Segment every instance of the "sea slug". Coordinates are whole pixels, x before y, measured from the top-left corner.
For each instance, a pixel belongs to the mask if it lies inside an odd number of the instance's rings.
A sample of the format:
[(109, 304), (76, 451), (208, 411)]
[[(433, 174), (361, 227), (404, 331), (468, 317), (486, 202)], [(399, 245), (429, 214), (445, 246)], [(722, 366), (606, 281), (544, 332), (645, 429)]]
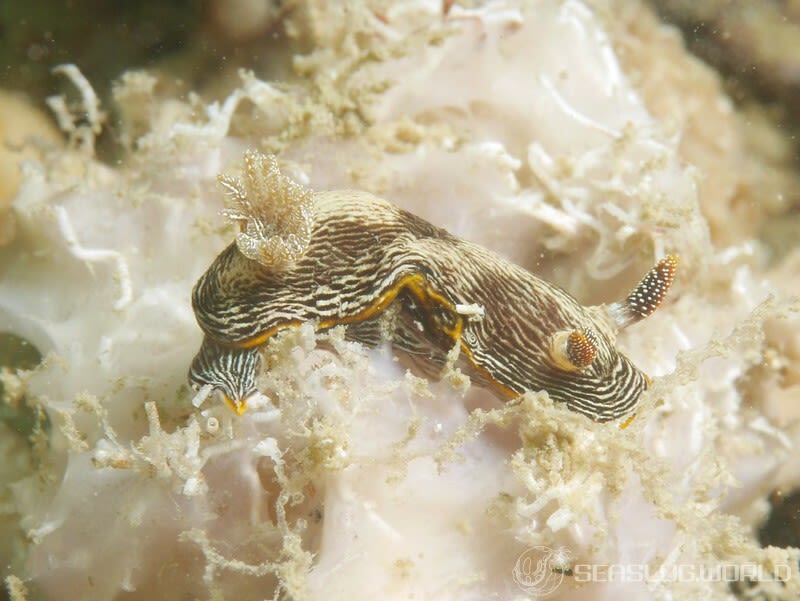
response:
[(206, 338), (189, 372), (192, 386), (219, 389), (236, 413), (243, 413), (248, 397), (256, 393), (256, 376), (260, 363), (259, 348), (284, 329), (313, 321), (318, 331), (347, 324), (347, 338), (373, 346), (388, 338), (396, 351), (410, 356), (425, 375), (436, 375), (447, 363), (451, 350), (458, 348), (460, 365), (480, 384), (509, 399), (528, 391), (546, 390), (551, 398), (599, 422), (621, 417), (630, 411), (647, 385), (647, 377), (614, 347), (615, 331), (646, 317), (660, 305), (675, 276), (677, 258), (669, 254), (654, 267), (624, 301), (607, 306), (584, 307), (567, 292), (482, 247), (456, 237), (418, 217), (364, 191), (313, 192), (280, 174), (276, 159), (250, 150), (245, 157), (245, 178), (219, 177), (229, 193), (228, 216), (239, 222), (242, 232), (214, 261), (194, 287), (192, 298), (196, 318)]

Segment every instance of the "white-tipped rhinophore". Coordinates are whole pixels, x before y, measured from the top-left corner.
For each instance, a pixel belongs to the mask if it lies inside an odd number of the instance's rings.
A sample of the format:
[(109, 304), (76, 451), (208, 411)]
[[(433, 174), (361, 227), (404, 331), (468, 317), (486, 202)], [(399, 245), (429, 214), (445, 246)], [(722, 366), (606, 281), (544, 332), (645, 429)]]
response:
[(576, 371), (586, 368), (594, 361), (597, 351), (596, 334), (589, 328), (582, 330), (559, 331), (552, 336), (549, 350), (551, 358), (556, 366), (567, 371)]
[(662, 303), (673, 282), (677, 268), (679, 258), (675, 255), (667, 255), (652, 268), (632, 291), (624, 301), (615, 303), (608, 306), (608, 312), (619, 331), (651, 315)]

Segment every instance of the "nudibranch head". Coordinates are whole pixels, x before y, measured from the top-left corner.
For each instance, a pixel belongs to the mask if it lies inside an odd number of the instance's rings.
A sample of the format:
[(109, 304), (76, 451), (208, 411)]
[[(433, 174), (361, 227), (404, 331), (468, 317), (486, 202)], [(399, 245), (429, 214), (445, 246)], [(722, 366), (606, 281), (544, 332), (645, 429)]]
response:
[[(591, 328), (582, 331), (560, 332), (552, 337), (550, 351), (554, 364), (567, 373), (554, 379), (546, 388), (553, 400), (565, 402), (571, 409), (584, 414), (597, 421), (605, 421), (626, 415), (634, 408), (642, 392), (647, 389), (651, 380), (626, 357), (615, 349), (613, 344), (602, 335), (595, 336)], [(611, 304), (606, 308), (614, 327), (621, 330), (651, 315), (662, 303), (675, 278), (679, 258), (674, 255), (667, 255), (650, 270), (623, 301)]]
[[(647, 389), (650, 379), (627, 358), (616, 350), (610, 342), (601, 345), (598, 340), (605, 337), (593, 337), (590, 344), (576, 337), (577, 332), (572, 332), (567, 340), (568, 344), (564, 352), (571, 356), (583, 357), (592, 354), (593, 361), (585, 367), (579, 367), (572, 372), (567, 385), (561, 390), (556, 385), (548, 392), (557, 400), (562, 400), (572, 409), (585, 414), (598, 421), (605, 421), (626, 415), (634, 408), (642, 392)], [(623, 301), (611, 304), (607, 308), (608, 314), (617, 330), (621, 330), (647, 317), (656, 311), (663, 302), (674, 281), (679, 258), (675, 255), (666, 255), (648, 272)], [(592, 349), (591, 353), (584, 352), (587, 347)], [(630, 419), (625, 422), (625, 427), (630, 423)]]
[(309, 243), (314, 219), (313, 202), (313, 191), (282, 175), (278, 167), (277, 160), (273, 155), (264, 155), (256, 151), (247, 151), (245, 155), (245, 166), (244, 179), (221, 174), (218, 179), (226, 191), (229, 206), (222, 212), (229, 218), (239, 224), (241, 230), (236, 239), (237, 246), (243, 255), (268, 269), (280, 270), (297, 261), (304, 253)]
[(194, 359), (190, 368), (188, 377), (190, 385), (196, 390), (208, 385), (222, 394), (226, 403), (238, 416), (246, 410), (247, 401), (258, 392), (256, 385), (256, 378), (261, 362), (258, 349), (240, 349), (223, 347), (206, 336), (200, 350)]
[[(609, 421), (626, 415), (633, 409), (647, 385), (646, 377), (632, 362), (615, 348), (612, 331), (602, 313), (582, 306), (565, 292), (548, 284), (530, 279), (525, 283), (521, 273), (519, 278), (503, 278), (494, 282), (493, 289), (499, 291), (496, 303), (494, 294), (484, 296), (485, 318), (468, 324), (462, 344), (481, 381), (509, 400), (529, 391), (546, 391), (552, 400), (599, 422)], [(537, 288), (536, 302), (528, 304), (501, 302), (500, 299), (514, 297), (511, 286), (524, 285)]]
[(569, 409), (585, 415), (593, 420), (601, 422), (617, 419), (630, 413), (647, 387), (647, 377), (625, 356), (614, 349), (610, 352), (598, 351), (598, 355), (590, 365), (584, 368), (560, 373), (550, 374), (549, 380), (544, 388), (555, 402), (563, 402)]

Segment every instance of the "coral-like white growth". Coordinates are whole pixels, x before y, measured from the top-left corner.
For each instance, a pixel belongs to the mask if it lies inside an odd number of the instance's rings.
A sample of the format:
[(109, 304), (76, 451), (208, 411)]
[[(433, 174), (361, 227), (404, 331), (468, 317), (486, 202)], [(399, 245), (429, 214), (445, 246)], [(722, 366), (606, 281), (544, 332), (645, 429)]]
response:
[[(250, 75), (218, 106), (151, 99), (152, 81), (130, 76), (116, 94), (123, 104), (151, 102), (125, 120), (141, 132), (123, 164), (111, 169), (87, 157), (88, 143), (30, 166), (14, 207), (20, 232), (1, 257), (0, 323), (33, 343), (48, 357), (36, 371), (7, 388), (48, 419), (28, 440), (0, 423), (0, 478), (14, 485), (0, 488), (2, 549), (16, 577), (6, 580), (12, 595), (66, 599), (249, 598), (278, 597), (301, 599), (515, 598), (525, 594), (512, 579), (518, 558), (537, 545), (568, 549), (574, 565), (647, 565), (651, 569), (742, 564), (773, 572), (795, 565), (787, 582), (754, 583), (766, 596), (798, 598), (797, 551), (759, 547), (751, 532), (765, 512), (767, 490), (800, 481), (796, 400), (800, 369), (795, 306), (769, 296), (749, 240), (719, 251), (710, 244), (697, 195), (697, 173), (683, 163), (677, 135), (655, 119), (619, 63), (606, 21), (579, 1), (489, 2), (468, 11), (453, 5), (444, 19), (439, 0), (411, 0), (375, 10), (367, 3), (306, 0), (286, 18), (312, 51), (293, 63), (306, 76), (303, 90), (274, 85)], [(407, 375), (388, 353), (364, 350), (335, 331), (317, 340), (309, 326), (278, 336), (265, 348), (259, 394), (242, 417), (207, 399), (193, 407), (184, 377), (202, 337), (189, 307), (191, 286), (231, 238), (220, 223), (213, 177), (251, 146), (280, 150), (281, 160), (307, 164), (314, 189), (366, 188), (565, 285), (587, 304), (611, 300), (627, 292), (656, 256), (675, 251), (683, 260), (674, 291), (655, 315), (621, 332), (618, 343), (654, 380), (635, 421), (625, 430), (568, 412), (536, 394), (502, 406), (489, 395)], [(277, 269), (299, 251), (310, 214), (304, 192), (283, 187), (273, 160), (253, 156), (242, 180), (228, 179), (232, 215), (254, 257)], [(553, 598), (727, 598), (730, 587), (723, 581), (584, 582), (566, 574)], [(261, 211), (279, 213), (280, 231), (257, 229)], [(92, 115), (95, 95), (68, 69)], [(672, 83), (658, 77), (652, 95), (673, 96)], [(798, 282), (799, 261), (774, 278)], [(58, 105), (65, 128), (77, 122)], [(480, 306), (458, 309), (479, 319)], [(638, 50), (658, 52), (637, 37)]]
[(244, 155), (245, 168), (244, 179), (225, 175), (219, 176), (219, 181), (226, 189), (229, 206), (224, 211), (225, 215), (239, 224), (242, 230), (236, 237), (236, 244), (244, 256), (259, 263), (268, 269), (279, 270), (298, 260), (305, 252), (309, 242), (313, 225), (313, 192), (280, 173), (276, 157), (272, 155), (266, 156), (257, 151), (249, 150)]

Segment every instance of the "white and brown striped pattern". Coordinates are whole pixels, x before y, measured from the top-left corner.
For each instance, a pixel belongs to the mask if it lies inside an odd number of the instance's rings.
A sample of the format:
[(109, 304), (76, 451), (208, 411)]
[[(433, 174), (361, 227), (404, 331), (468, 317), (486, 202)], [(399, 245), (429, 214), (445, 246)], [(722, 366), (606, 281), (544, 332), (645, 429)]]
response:
[(257, 393), (256, 377), (261, 364), (261, 359), (258, 349), (244, 349), (222, 346), (206, 335), (189, 371), (189, 380), (193, 387), (198, 388), (208, 385), (221, 392), (225, 401), (236, 413), (241, 414), (245, 409), (247, 399)]
[[(480, 246), (464, 241), (389, 203), (362, 191), (320, 192), (314, 195), (313, 224), (307, 247), (292, 265), (279, 270), (246, 258), (234, 243), (223, 251), (197, 283), (192, 296), (194, 312), (207, 338), (189, 374), (193, 384), (210, 383), (221, 389), (236, 404), (245, 400), (234, 396), (254, 389), (256, 349), (281, 330), (311, 321), (321, 330), (349, 323), (348, 338), (373, 345), (380, 339), (379, 317), (391, 305), (399, 311), (392, 340), (395, 348), (429, 364), (428, 373), (441, 369), (453, 344), (459, 344), (466, 363), (475, 379), (508, 399), (528, 391), (546, 390), (553, 399), (600, 422), (628, 414), (647, 385), (645, 376), (616, 349), (599, 314), (582, 306), (566, 292)], [(660, 303), (674, 275), (674, 258), (666, 267), (663, 260), (617, 308), (630, 323), (633, 310), (640, 314), (653, 311), (655, 306), (642, 310), (637, 299), (658, 297)], [(581, 334), (567, 337), (568, 342), (582, 347), (569, 349), (565, 356), (581, 358), (568, 369), (553, 357), (552, 338), (565, 332)], [(456, 305), (482, 305), (483, 317), (468, 320), (456, 312)]]

